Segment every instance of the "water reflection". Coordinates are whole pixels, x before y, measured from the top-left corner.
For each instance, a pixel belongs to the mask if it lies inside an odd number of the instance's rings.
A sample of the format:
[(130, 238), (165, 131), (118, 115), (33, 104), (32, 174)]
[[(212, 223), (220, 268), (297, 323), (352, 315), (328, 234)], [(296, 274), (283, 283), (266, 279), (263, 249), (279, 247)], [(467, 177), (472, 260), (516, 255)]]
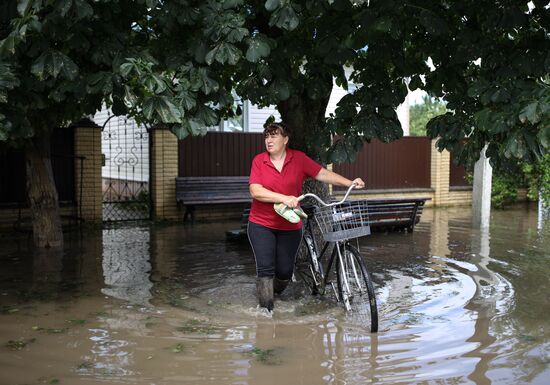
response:
[(110, 331), (105, 329), (90, 329), (90, 340), (92, 344), (88, 355), (83, 356), (83, 362), (88, 362), (92, 364), (85, 369), (88, 375), (95, 374), (107, 379), (111, 379), (115, 380), (122, 377), (133, 375), (133, 371), (128, 369), (133, 363), (132, 344), (127, 341), (115, 338), (112, 336)]
[(550, 207), (546, 206), (545, 205), (543, 199), (541, 199), (541, 194), (539, 194), (538, 207), (538, 228), (540, 231), (543, 227), (545, 223), (549, 222), (550, 216)]
[(108, 229), (103, 231), (103, 273), (107, 287), (101, 290), (104, 294), (136, 304), (148, 305), (152, 296), (150, 291), (153, 285), (149, 278), (151, 269), (150, 258), (150, 239), (151, 231), (149, 227)]
[[(550, 233), (546, 224), (540, 230), (536, 208), (521, 205), (505, 212), (494, 211), (490, 228), (473, 229), (470, 209), (426, 210), (414, 233), (377, 234), (363, 239), (359, 245), (373, 274), (379, 301), (381, 326), (379, 334), (370, 334), (365, 324), (343, 312), (330, 296), (323, 298), (308, 296), (298, 283), (292, 283), (288, 294), (276, 300), (276, 312), (271, 319), (257, 313), (254, 289), (254, 263), (247, 245), (226, 244), (223, 231), (236, 225), (227, 224), (107, 229), (96, 235), (90, 234), (58, 255), (23, 254), (17, 247), (0, 249), (5, 268), (0, 271), (1, 300), (0, 333), (3, 341), (36, 338), (36, 342), (17, 352), (6, 349), (0, 356), (6, 383), (37, 383), (42, 376), (58, 374), (64, 383), (207, 384), (259, 384), (286, 383), (355, 385), (373, 382), (391, 384), (471, 383), (476, 384), (544, 384), (549, 375), (550, 351), (549, 329), (550, 293)], [(19, 291), (41, 292), (54, 291), (56, 296), (21, 296)], [(19, 369), (21, 361), (37, 363), (22, 375)], [(50, 334), (48, 328), (64, 329), (64, 333)]]

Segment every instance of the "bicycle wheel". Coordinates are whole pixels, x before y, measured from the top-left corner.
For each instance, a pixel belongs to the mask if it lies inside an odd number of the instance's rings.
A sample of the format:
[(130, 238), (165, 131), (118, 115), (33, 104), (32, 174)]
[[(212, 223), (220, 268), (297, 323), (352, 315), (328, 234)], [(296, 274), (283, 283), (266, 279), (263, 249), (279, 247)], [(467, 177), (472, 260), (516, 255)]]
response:
[(336, 264), (338, 288), (340, 299), (343, 303), (346, 310), (361, 316), (370, 316), (370, 324), (371, 332), (378, 332), (378, 317), (377, 306), (374, 289), (371, 279), (365, 264), (358, 250), (352, 246), (347, 244), (343, 246), (337, 245), (340, 249), (340, 255)]
[(304, 241), (305, 253), (303, 253), (302, 260), (297, 263), (297, 271), (306, 285), (310, 290), (312, 294), (324, 294), (325, 289), (324, 286), (324, 276), (323, 267), (318, 258), (317, 248), (313, 236), (310, 232), (304, 232), (303, 239)]

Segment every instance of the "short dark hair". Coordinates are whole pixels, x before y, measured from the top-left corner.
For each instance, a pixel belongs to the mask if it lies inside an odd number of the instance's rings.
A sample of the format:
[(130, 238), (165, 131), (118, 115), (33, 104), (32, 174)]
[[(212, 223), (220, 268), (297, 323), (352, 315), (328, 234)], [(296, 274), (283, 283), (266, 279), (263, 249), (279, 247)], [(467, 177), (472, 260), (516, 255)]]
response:
[(271, 123), (266, 126), (264, 130), (264, 136), (273, 134), (278, 133), (279, 133), (284, 137), (289, 137), (291, 136), (291, 132), (290, 128), (286, 124), (282, 122), (277, 122), (279, 123)]

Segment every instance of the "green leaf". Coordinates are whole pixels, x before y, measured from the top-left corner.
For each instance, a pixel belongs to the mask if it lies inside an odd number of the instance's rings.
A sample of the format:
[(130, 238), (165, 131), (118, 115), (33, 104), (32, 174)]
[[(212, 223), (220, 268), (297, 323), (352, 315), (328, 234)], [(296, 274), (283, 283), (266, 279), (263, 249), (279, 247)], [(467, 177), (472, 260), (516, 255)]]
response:
[(212, 64), (215, 60), (219, 49), (219, 45), (218, 45), (208, 52), (205, 57), (205, 60), (208, 65), (212, 65)]
[(111, 108), (114, 115), (119, 116), (125, 115), (128, 114), (128, 107), (127, 107), (122, 99), (118, 97), (113, 97), (113, 103)]
[(541, 117), (538, 107), (539, 107), (539, 103), (538, 101), (534, 101), (521, 110), (519, 117), (519, 120), (524, 124), (527, 120), (533, 124), (535, 124), (539, 122)]
[(127, 62), (123, 64), (122, 64), (119, 69), (122, 76), (126, 78), (131, 73), (135, 66), (135, 63), (131, 62)]
[(190, 129), (191, 134), (194, 135), (201, 135), (205, 134), (207, 130), (207, 126), (206, 126), (200, 122), (195, 119), (190, 119), (188, 122)]
[(25, 13), (27, 9), (29, 2), (29, 0), (19, 0), (17, 3), (17, 10), (19, 14), (23, 16)]
[(44, 52), (35, 60), (31, 66), (31, 73), (37, 77), (41, 80), (45, 78), (45, 72), (44, 74), (47, 53), (45, 52)]
[(496, 90), (491, 97), (491, 101), (495, 103), (508, 103), (510, 100), (510, 93), (505, 89), (500, 89)]
[(291, 5), (285, 5), (273, 13), (270, 19), (269, 24), (271, 26), (275, 25), (276, 26), (287, 31), (291, 31), (298, 27), (299, 23), (299, 18), (295, 11)]
[(87, 1), (83, 0), (74, 0), (74, 3), (78, 19), (83, 19), (91, 17), (94, 13), (93, 8), (89, 5)]
[(250, 40), (249, 44), (249, 48), (247, 49), (246, 56), (247, 60), (254, 63), (259, 62), (260, 58), (269, 56), (271, 50), (269, 44), (262, 39), (258, 38)]
[(156, 113), (161, 123), (182, 123), (182, 111), (178, 109), (176, 105), (166, 96), (154, 96), (146, 99), (143, 105), (143, 111), (144, 115), (148, 120), (153, 121)]
[(75, 62), (67, 56), (60, 53), (61, 65), (61, 72), (66, 79), (69, 80), (73, 80), (77, 78), (79, 71), (79, 69)]
[(249, 34), (248, 30), (246, 28), (240, 27), (238, 28), (234, 28), (228, 33), (227, 37), (227, 41), (230, 43), (236, 43), (242, 41), (244, 37), (248, 36)]
[(0, 41), (0, 55), (7, 53), (14, 54), (15, 52), (16, 35), (14, 30), (14, 32), (10, 33), (6, 38)]
[(183, 122), (185, 123), (180, 125), (175, 125), (170, 128), (172, 133), (179, 139), (177, 140), (182, 140), (189, 136), (190, 132), (189, 124), (187, 122)]
[(272, 88), (273, 92), (278, 100), (282, 101), (283, 100), (287, 100), (290, 96), (290, 90), (289, 83), (284, 80), (277, 80), (272, 84)]
[(215, 92), (219, 89), (219, 84), (208, 76), (208, 72), (206, 68), (200, 68), (198, 69), (192, 69), (190, 78), (193, 91), (194, 90), (202, 90), (205, 95)]
[(5, 118), (4, 115), (0, 114), (0, 141), (6, 141), (8, 138), (7, 132), (4, 131), (5, 124), (4, 121)]
[(271, 11), (273, 11), (278, 8), (281, 4), (281, 0), (267, 0), (265, 4), (265, 6), (266, 10)]
[(241, 55), (241, 51), (232, 44), (228, 43), (221, 43), (212, 50), (207, 54), (205, 60), (210, 66), (213, 62), (215, 60), (221, 64), (227, 64), (233, 65), (237, 63)]
[(542, 127), (537, 136), (538, 139), (542, 145), (546, 150), (550, 149), (550, 124), (547, 123), (547, 124)]
[(156, 94), (160, 94), (164, 92), (167, 88), (167, 84), (166, 83), (159, 75), (155, 74), (149, 74), (145, 79), (144, 85), (152, 92)]
[(436, 36), (441, 35), (447, 32), (448, 28), (447, 24), (444, 20), (434, 13), (426, 10), (424, 10), (419, 13), (419, 19), (421, 23), (424, 27), (428, 33)]
[(200, 106), (196, 114), (196, 118), (202, 122), (204, 127), (205, 126), (211, 126), (216, 125), (219, 123), (219, 119), (216, 113), (210, 108), (206, 106)]
[(413, 91), (417, 89), (421, 89), (422, 88), (424, 84), (420, 76), (416, 75), (415, 75), (413, 76), (412, 76), (408, 86), (411, 91)]
[(223, 8), (225, 9), (229, 9), (234, 8), (238, 6), (243, 4), (244, 0), (224, 0), (223, 4)]
[(41, 54), (33, 63), (31, 67), (31, 73), (38, 77), (40, 79), (46, 79), (48, 74), (56, 79), (61, 73), (66, 80), (73, 80), (78, 76), (79, 68), (68, 56), (58, 51), (48, 51)]
[(72, 5), (73, 1), (71, 0), (65, 0), (63, 1), (58, 1), (57, 4), (57, 8), (60, 13), (62, 17), (65, 17), (69, 11)]
[(104, 95), (107, 95), (111, 93), (113, 89), (112, 78), (112, 74), (108, 72), (100, 72), (90, 76), (88, 79), (88, 83), (87, 90), (90, 93), (100, 93)]
[(392, 20), (386, 17), (380, 17), (374, 22), (373, 27), (374, 30), (385, 33), (389, 33), (391, 31), (392, 25)]
[(196, 106), (196, 98), (194, 94), (188, 91), (183, 91), (178, 94), (179, 101), (180, 99), (182, 105), (185, 110), (190, 110)]
[(20, 85), (20, 81), (19, 80), (12, 71), (11, 67), (7, 65), (0, 64), (0, 103), (7, 103), (7, 91), (11, 90)]

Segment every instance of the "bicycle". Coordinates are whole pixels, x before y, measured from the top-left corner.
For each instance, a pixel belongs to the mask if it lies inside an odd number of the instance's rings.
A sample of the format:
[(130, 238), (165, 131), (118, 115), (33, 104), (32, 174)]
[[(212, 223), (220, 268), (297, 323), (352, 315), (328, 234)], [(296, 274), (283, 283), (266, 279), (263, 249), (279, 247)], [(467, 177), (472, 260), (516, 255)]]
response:
[[(324, 295), (328, 284), (331, 268), (336, 260), (336, 270), (337, 290), (334, 286), (334, 282), (330, 282), (338, 301), (343, 303), (346, 311), (360, 313), (364, 310), (370, 311), (370, 328), (373, 333), (378, 331), (378, 315), (377, 306), (373, 284), (365, 264), (358, 249), (351, 245), (351, 240), (370, 234), (370, 228), (368, 218), (368, 206), (366, 200), (346, 201), (354, 186), (352, 184), (341, 201), (327, 204), (315, 194), (309, 193), (303, 195), (298, 198), (299, 202), (309, 196), (315, 199), (322, 205), (318, 206), (303, 206), (309, 218), (312, 214), (325, 242), (322, 250), (319, 254), (314, 234), (313, 220), (305, 221), (303, 238), (307, 256), (306, 269), (297, 266), (296, 270), (313, 294)], [(322, 260), (325, 253), (331, 244), (335, 245), (324, 271)], [(363, 300), (366, 294), (369, 305), (367, 309)]]

